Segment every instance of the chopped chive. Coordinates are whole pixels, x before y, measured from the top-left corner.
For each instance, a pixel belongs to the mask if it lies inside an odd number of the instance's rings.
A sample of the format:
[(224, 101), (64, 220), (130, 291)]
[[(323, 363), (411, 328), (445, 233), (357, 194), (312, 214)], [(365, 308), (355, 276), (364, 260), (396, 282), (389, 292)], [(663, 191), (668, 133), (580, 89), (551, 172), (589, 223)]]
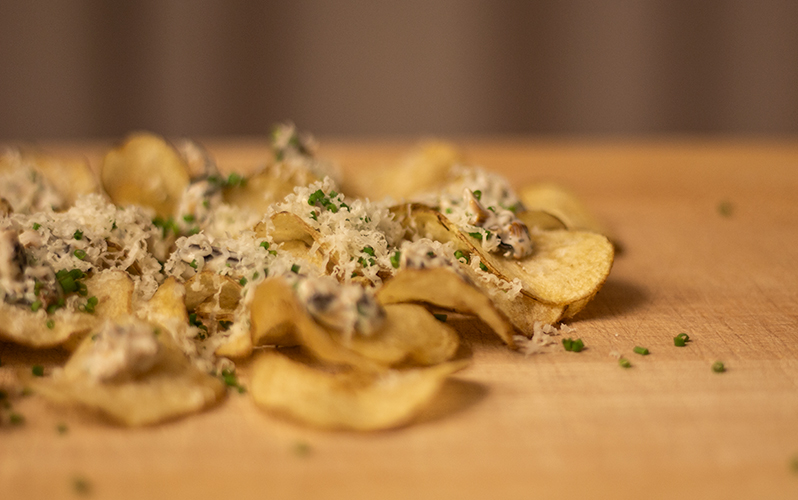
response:
[(469, 264), (470, 260), (469, 256), (465, 254), (462, 250), (457, 250), (454, 252), (454, 256), (457, 260), (462, 261), (467, 264)]
[(391, 264), (393, 268), (398, 269), (400, 266), (401, 252), (397, 251), (391, 255), (390, 260)]
[(196, 220), (195, 215), (191, 214), (187, 214), (183, 216), (183, 220), (188, 223), (192, 223)]
[(237, 389), (239, 393), (243, 394), (246, 390), (245, 387), (240, 384), (237, 379), (235, 372), (227, 370), (222, 370), (221, 375), (223, 382), (228, 386)]
[(479, 240), (482, 240), (483, 238), (483, 234), (480, 232), (470, 232), (469, 235), (470, 236)]
[(53, 329), (55, 325), (54, 321), (52, 320), (48, 320), (46, 323), (46, 327), (49, 329)]
[(300, 266), (296, 264), (293, 264), (291, 268), (291, 272), (298, 274), (300, 269)]
[(76, 230), (73, 235), (73, 238), (76, 240), (82, 240), (83, 236), (83, 232), (79, 230)]
[(80, 260), (84, 260), (86, 257), (86, 253), (84, 250), (80, 249), (76, 249), (73, 253), (74, 256)]
[(35, 300), (31, 305), (31, 309), (33, 312), (37, 312), (42, 306), (42, 304), (41, 300)]
[(252, 278), (254, 280), (258, 279), (259, 275), (259, 274), (257, 271), (253, 273)]
[(649, 354), (649, 350), (646, 348), (638, 346), (637, 346), (632, 350), (636, 353), (642, 355), (647, 355)]
[(311, 211), (309, 216), (311, 216), (309, 217), (315, 221), (318, 221), (318, 217), (316, 212), (315, 211)]
[(433, 315), (438, 321), (445, 322), (447, 321), (447, 315), (445, 314), (437, 314), (437, 313)]
[(210, 208), (210, 202), (208, 199), (204, 199), (202, 202), (202, 206), (207, 209)]
[(226, 184), (231, 187), (241, 185), (243, 186), (245, 182), (245, 179), (240, 175), (236, 173), (231, 173), (228, 177)]
[(453, 209), (451, 208), (446, 208), (444, 212), (447, 214), (449, 214), (453, 213)]
[(630, 362), (625, 358), (621, 357), (618, 361), (620, 367), (621, 366), (623, 368), (631, 368), (632, 366), (631, 362)]
[(371, 246), (367, 246), (362, 249), (362, 252), (367, 254), (371, 256), (375, 256), (375, 254), (374, 250)]
[(270, 246), (270, 243), (266, 241), (264, 241), (260, 243), (260, 246), (266, 250), (268, 250)]
[(686, 342), (690, 341), (689, 335), (685, 333), (681, 333), (674, 337), (674, 345), (678, 347), (684, 347), (686, 344)]
[(195, 258), (191, 263), (187, 264), (194, 269), (197, 269), (198, 265), (197, 261)]
[(720, 361), (716, 361), (716, 362), (712, 364), (712, 371), (716, 373), (722, 373), (726, 371), (726, 369), (724, 363)]
[(33, 229), (36, 230), (38, 230), (41, 226), (42, 225), (38, 223), (34, 223), (33, 225)]
[(487, 272), (488, 272), (488, 268), (487, 267), (484, 263), (480, 262), (479, 265), (479, 267), (482, 271)]
[(239, 281), (239, 283), (242, 287), (246, 285), (248, 281), (245, 277), (242, 277)]
[(721, 216), (726, 217), (730, 217), (733, 215), (734, 207), (732, 203), (727, 200), (723, 200), (718, 205), (718, 211)]
[(34, 376), (40, 377), (44, 377), (44, 367), (41, 365), (33, 365), (31, 371)]
[(476, 190), (472, 192), (474, 196), (477, 200), (481, 201), (481, 198), (482, 194), (481, 190)]
[(576, 352), (580, 352), (585, 348), (584, 343), (581, 338), (575, 340), (570, 338), (567, 338), (562, 341), (564, 347), (566, 351)]

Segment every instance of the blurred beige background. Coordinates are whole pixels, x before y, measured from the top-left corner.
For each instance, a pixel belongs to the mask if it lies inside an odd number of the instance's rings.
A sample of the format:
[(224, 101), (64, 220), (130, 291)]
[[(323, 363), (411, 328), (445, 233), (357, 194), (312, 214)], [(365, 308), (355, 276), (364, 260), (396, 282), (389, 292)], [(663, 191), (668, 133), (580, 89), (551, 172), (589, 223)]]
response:
[(616, 0), (595, 1), (379, 0), (305, 1), (183, 0), (108, 1), (0, 0), (0, 140), (119, 136), (132, 129), (144, 128), (170, 135), (210, 136), (263, 134), (277, 121), (290, 120), (319, 135), (517, 134), (616, 135), (700, 133), (794, 135), (798, 130), (798, 2), (791, 0), (730, 1)]

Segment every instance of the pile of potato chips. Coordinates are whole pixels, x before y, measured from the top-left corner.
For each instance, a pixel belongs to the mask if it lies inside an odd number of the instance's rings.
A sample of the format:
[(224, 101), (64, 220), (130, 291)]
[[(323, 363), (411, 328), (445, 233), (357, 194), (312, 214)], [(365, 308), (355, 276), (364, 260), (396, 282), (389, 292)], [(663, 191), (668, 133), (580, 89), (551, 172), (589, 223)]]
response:
[(35, 391), (55, 401), (84, 406), (130, 426), (150, 424), (200, 411), (222, 401), (230, 388), (245, 391), (236, 374), (237, 367), (254, 402), (265, 410), (320, 428), (371, 430), (404, 425), (432, 400), (448, 376), (469, 364), (458, 352), (460, 337), (441, 312), (455, 313), (480, 320), (511, 349), (543, 324), (554, 325), (575, 315), (593, 298), (610, 273), (615, 251), (603, 228), (573, 196), (555, 185), (532, 185), (515, 192), (501, 177), (466, 163), (454, 145), (436, 142), (421, 144), (397, 161), (394, 169), (363, 171), (356, 178), (341, 179), (334, 165), (317, 156), (315, 142), (289, 125), (280, 125), (271, 137), (272, 155), (252, 172), (222, 176), (212, 156), (191, 140), (172, 143), (154, 134), (135, 133), (105, 154), (97, 181), (88, 165), (64, 162), (37, 152), (9, 151), (0, 161), (0, 180), (17, 194), (0, 190), (0, 340), (36, 348), (62, 347), (73, 352), (67, 363), (49, 376), (26, 380)]

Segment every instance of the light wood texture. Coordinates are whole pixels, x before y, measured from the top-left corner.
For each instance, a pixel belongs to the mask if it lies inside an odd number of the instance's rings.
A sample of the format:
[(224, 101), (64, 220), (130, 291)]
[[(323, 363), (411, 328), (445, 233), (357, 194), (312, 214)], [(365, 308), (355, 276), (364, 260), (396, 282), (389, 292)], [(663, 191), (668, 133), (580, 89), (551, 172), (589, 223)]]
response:
[[(231, 394), (224, 404), (206, 413), (163, 425), (135, 430), (122, 429), (80, 412), (54, 407), (33, 396), (14, 402), (27, 421), (21, 428), (0, 428), (0, 498), (75, 498), (73, 483), (78, 476), (87, 480), (94, 498), (597, 498), (798, 498), (798, 423), (798, 142), (673, 140), (641, 142), (540, 141), (520, 140), (461, 140), (471, 161), (507, 175), (517, 187), (538, 180), (554, 180), (572, 189), (611, 227), (623, 245), (609, 280), (593, 302), (570, 323), (588, 347), (582, 353), (556, 352), (526, 357), (510, 351), (494, 336), (466, 322), (460, 324), (474, 363), (445, 386), (437, 402), (414, 424), (394, 431), (362, 434), (314, 431), (256, 410), (246, 395)], [(367, 143), (323, 141), (322, 153), (341, 162), (347, 174), (388, 163), (408, 142)], [(266, 155), (263, 142), (244, 140), (209, 142), (223, 168), (248, 168)], [(63, 361), (64, 354), (23, 350), (0, 343), (0, 382), (34, 362), (49, 364)], [(634, 364), (633, 368), (621, 369), (609, 352), (618, 350)], [(674, 347), (672, 337), (688, 331), (693, 341), (683, 348)], [(709, 366), (718, 359), (727, 364), (727, 373), (713, 373)], [(52, 147), (65, 154), (78, 152), (87, 145)], [(725, 200), (733, 205), (731, 216), (723, 216), (717, 208)], [(636, 344), (651, 349), (648, 357), (632, 353)], [(70, 429), (62, 436), (55, 428), (62, 421)], [(299, 445), (308, 447), (308, 454), (296, 452)]]

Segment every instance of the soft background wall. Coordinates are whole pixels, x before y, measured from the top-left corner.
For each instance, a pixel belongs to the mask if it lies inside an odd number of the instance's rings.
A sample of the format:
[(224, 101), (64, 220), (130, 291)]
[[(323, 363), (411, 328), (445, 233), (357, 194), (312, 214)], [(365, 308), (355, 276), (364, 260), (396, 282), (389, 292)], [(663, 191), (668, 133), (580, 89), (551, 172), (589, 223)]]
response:
[(289, 119), (318, 135), (517, 134), (612, 135), (682, 134), (686, 133), (794, 135), (798, 130), (798, 2), (790, 0), (730, 1), (632, 0), (515, 1), (503, 0), (361, 0), (321, 1), (168, 0), (122, 1), (0, 0), (0, 140), (119, 136), (132, 129), (144, 128), (171, 135), (211, 136), (263, 134), (275, 122)]

